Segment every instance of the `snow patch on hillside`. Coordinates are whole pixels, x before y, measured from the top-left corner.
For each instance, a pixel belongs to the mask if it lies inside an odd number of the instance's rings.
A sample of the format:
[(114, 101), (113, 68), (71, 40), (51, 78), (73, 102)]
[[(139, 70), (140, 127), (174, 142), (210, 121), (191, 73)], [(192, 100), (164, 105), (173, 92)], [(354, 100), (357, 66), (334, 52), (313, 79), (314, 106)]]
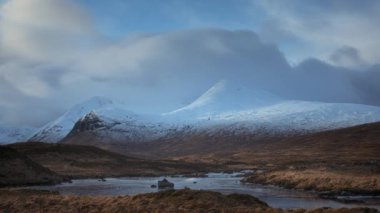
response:
[(34, 128), (26, 127), (13, 127), (2, 124), (0, 124), (0, 144), (6, 144), (18, 142), (23, 142), (28, 140), (31, 136), (35, 130)]

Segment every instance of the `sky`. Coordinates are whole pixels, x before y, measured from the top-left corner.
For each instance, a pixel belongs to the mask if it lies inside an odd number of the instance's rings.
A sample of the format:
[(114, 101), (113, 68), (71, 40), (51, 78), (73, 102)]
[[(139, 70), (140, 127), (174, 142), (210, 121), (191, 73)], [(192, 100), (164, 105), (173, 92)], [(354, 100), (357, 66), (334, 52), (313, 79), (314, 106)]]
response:
[(38, 127), (54, 119), (70, 107), (93, 96), (103, 96), (125, 102), (133, 111), (147, 113), (158, 113), (170, 111), (188, 104), (222, 78), (253, 88), (263, 89), (285, 98), (312, 101), (355, 103), (380, 106), (380, 19), (380, 1), (376, 0), (217, 0), (18, 0), (0, 0), (0, 123), (9, 125)]

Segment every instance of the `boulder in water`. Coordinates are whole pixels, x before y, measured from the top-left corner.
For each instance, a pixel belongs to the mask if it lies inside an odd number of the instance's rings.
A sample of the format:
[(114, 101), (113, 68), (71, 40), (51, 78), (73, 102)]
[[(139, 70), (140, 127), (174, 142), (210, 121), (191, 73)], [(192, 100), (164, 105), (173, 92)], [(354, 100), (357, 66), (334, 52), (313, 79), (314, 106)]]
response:
[(170, 182), (166, 179), (165, 178), (161, 181), (158, 181), (158, 188), (168, 188), (173, 189), (174, 187), (174, 183)]

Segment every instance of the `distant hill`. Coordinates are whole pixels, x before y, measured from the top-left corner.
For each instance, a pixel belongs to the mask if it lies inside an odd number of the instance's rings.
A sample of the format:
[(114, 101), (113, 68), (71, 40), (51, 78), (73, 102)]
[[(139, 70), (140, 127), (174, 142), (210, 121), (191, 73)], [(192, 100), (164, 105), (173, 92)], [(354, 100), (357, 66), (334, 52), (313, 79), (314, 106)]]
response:
[(48, 169), (35, 162), (29, 158), (20, 153), (13, 149), (8, 147), (0, 146), (0, 186), (21, 185), (51, 184), (59, 183), (63, 181), (64, 179), (55, 173)]
[(282, 138), (272, 143), (263, 144), (259, 146), (254, 146), (250, 149), (241, 153), (245, 153), (243, 158), (249, 158), (254, 159), (255, 157), (254, 153), (267, 154), (268, 158), (271, 156), (271, 158), (283, 163), (286, 158), (290, 161), (311, 161), (329, 164), (329, 163), (352, 164), (365, 164), (370, 165), (377, 169), (380, 173), (380, 122), (378, 122), (358, 126), (326, 131), (307, 135), (292, 137), (288, 137)]
[[(301, 166), (306, 165), (310, 166), (315, 165), (325, 165), (344, 166), (354, 168), (358, 168), (359, 172), (367, 169), (380, 172), (380, 122), (345, 128), (301, 135), (269, 135), (257, 134), (249, 132), (242, 132), (238, 133), (222, 129), (212, 133), (208, 131), (186, 132), (179, 132), (168, 137), (145, 143), (127, 143), (111, 144), (97, 143), (95, 139), (91, 142), (95, 145), (131, 156), (153, 159), (167, 159), (182, 160), (188, 162), (197, 162), (217, 164), (231, 168), (236, 168), (258, 166), (282, 166), (297, 165)], [(74, 143), (89, 142), (79, 138), (70, 142)]]
[(330, 165), (354, 168), (356, 166), (362, 170), (366, 168), (370, 169), (374, 172), (380, 173), (380, 122), (339, 129), (304, 135), (284, 137), (267, 137), (251, 135), (245, 135), (236, 136), (227, 134), (223, 137), (215, 137), (205, 134), (185, 138), (182, 140), (173, 140), (173, 142), (163, 141), (158, 141), (151, 145), (155, 147), (154, 151), (146, 149), (145, 154), (157, 155), (161, 156), (166, 155), (170, 156), (174, 159), (180, 159), (189, 161), (218, 162), (231, 162), (255, 165), (264, 165), (271, 164), (279, 166), (298, 165)]
[(5, 125), (0, 123), (0, 145), (3, 144), (8, 144), (18, 142), (27, 141), (36, 130), (35, 128), (25, 127), (14, 127)]

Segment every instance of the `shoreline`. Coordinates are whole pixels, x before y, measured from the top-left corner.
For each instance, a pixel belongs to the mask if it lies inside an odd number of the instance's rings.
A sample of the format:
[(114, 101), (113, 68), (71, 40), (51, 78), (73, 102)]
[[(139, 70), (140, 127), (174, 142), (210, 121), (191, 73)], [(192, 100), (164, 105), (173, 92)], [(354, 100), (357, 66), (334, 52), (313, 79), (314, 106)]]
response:
[(380, 179), (380, 175), (366, 176), (364, 179), (362, 175), (349, 175), (347, 174), (338, 176), (336, 171), (320, 171), (319, 169), (301, 170), (292, 170), (286, 169), (284, 170), (280, 170), (266, 171), (258, 173), (253, 173), (245, 176), (241, 181), (244, 183), (252, 184), (271, 185), (287, 189), (296, 190), (300, 190), (317, 194), (320, 198), (337, 201), (343, 203), (353, 204), (360, 203), (366, 203), (365, 199), (357, 199), (361, 197), (374, 198), (376, 201), (376, 205), (380, 205), (380, 188), (378, 182)]

